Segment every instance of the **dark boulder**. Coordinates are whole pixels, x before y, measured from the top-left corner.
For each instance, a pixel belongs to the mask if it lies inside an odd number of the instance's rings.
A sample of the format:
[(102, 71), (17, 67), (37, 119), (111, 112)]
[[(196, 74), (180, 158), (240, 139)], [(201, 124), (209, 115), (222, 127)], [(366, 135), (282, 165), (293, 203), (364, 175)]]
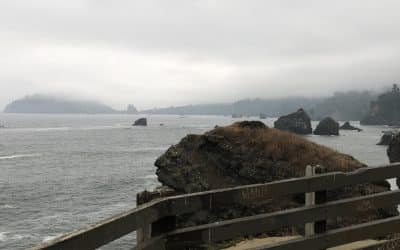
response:
[(334, 135), (338, 136), (339, 134), (339, 123), (334, 120), (333, 118), (329, 117), (327, 117), (320, 121), (320, 122), (317, 126), (314, 132), (314, 134), (319, 135)]
[(147, 126), (147, 119), (145, 118), (141, 118), (137, 119), (134, 123), (133, 126)]
[(311, 120), (309, 116), (303, 109), (300, 109), (295, 112), (285, 116), (280, 117), (274, 124), (274, 127), (281, 130), (292, 132), (298, 134), (311, 134), (312, 132)]
[(359, 132), (360, 132), (363, 130), (357, 127), (352, 126), (349, 121), (346, 122), (338, 129), (343, 130), (355, 130)]
[[(218, 127), (202, 135), (189, 135), (185, 137), (176, 145), (170, 147), (156, 162), (158, 180), (163, 184), (175, 190), (179, 193), (188, 193), (242, 185), (270, 182), (285, 179), (304, 176), (306, 165), (323, 165), (327, 172), (340, 171), (349, 172), (366, 166), (349, 155), (342, 154), (328, 148), (309, 141), (297, 135), (267, 127), (262, 122), (239, 122), (230, 126), (224, 127)], [(180, 226), (187, 226), (274, 211), (279, 209), (296, 207), (304, 204), (304, 195), (295, 195), (272, 200), (257, 200), (244, 204), (238, 204), (227, 207), (219, 207), (210, 212), (199, 211), (192, 216), (178, 218)], [(384, 181), (378, 184), (362, 184), (328, 192), (328, 200), (371, 194), (372, 193), (386, 191), (391, 187)], [(350, 218), (351, 222), (345, 219), (339, 221), (333, 220), (328, 222), (328, 228), (352, 224), (355, 220), (366, 221), (391, 215), (396, 214), (395, 207), (385, 210), (377, 210), (365, 204), (360, 204), (360, 209), (371, 208), (370, 212), (361, 219)]]
[(391, 163), (398, 162), (400, 162), (400, 133), (396, 133), (398, 134), (394, 135), (388, 145), (387, 152), (387, 154)]
[(391, 131), (385, 131), (378, 144), (376, 145), (381, 145), (388, 146), (394, 137), (395, 136), (395, 132)]
[[(394, 135), (389, 144), (387, 150), (387, 154), (389, 158), (390, 163), (393, 163), (400, 162), (400, 133), (396, 133), (398, 134)], [(400, 178), (397, 178), (397, 186), (400, 187)]]

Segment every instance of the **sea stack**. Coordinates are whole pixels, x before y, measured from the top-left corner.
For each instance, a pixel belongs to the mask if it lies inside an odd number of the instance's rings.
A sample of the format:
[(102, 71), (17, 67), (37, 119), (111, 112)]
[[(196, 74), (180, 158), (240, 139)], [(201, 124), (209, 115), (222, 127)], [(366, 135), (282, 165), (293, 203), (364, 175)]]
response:
[(280, 117), (274, 124), (274, 127), (281, 130), (292, 132), (298, 134), (303, 134), (303, 135), (312, 133), (311, 120), (309, 116), (304, 110), (305, 109), (300, 108), (295, 112), (285, 116)]
[(334, 119), (330, 117), (327, 117), (320, 121), (320, 122), (317, 126), (314, 132), (315, 135), (333, 135), (338, 136), (339, 134), (339, 123), (334, 120)]

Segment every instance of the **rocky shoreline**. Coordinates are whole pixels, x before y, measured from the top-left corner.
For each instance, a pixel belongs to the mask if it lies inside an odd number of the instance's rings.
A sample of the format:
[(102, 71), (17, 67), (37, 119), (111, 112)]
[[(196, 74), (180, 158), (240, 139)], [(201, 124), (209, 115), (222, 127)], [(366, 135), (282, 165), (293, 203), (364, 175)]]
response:
[[(285, 179), (304, 176), (306, 165), (322, 165), (326, 172), (340, 171), (344, 172), (353, 171), (367, 166), (352, 157), (309, 141), (303, 137), (290, 132), (268, 127), (260, 121), (246, 121), (235, 123), (229, 126), (216, 128), (201, 135), (187, 135), (177, 144), (171, 147), (155, 161), (158, 179), (163, 186), (153, 192), (144, 192), (138, 196), (143, 202), (159, 197), (203, 191), (214, 189), (259, 183), (263, 183)], [(237, 204), (233, 206), (216, 208), (211, 211), (201, 210), (193, 214), (179, 217), (177, 221), (179, 227), (191, 226), (275, 211), (304, 205), (304, 194), (295, 195), (282, 198), (277, 201), (268, 200), (264, 201), (258, 200), (248, 204)], [(367, 204), (360, 204), (360, 208), (354, 208), (365, 211), (362, 217), (352, 218), (340, 218), (336, 220), (328, 220), (328, 229), (331, 229), (388, 217), (399, 214), (395, 207), (384, 209), (375, 209)], [(385, 181), (377, 183), (357, 185), (328, 192), (328, 201), (376, 193), (390, 190), (390, 185)], [(304, 228), (302, 226), (271, 232), (267, 235), (293, 235), (303, 233)]]

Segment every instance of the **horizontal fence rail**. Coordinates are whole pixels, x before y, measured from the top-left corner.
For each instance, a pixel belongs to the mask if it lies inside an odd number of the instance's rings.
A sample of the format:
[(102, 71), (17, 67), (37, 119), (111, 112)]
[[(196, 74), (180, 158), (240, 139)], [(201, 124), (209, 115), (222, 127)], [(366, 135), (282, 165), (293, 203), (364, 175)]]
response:
[(390, 207), (388, 206), (400, 204), (400, 190), (373, 194), (360, 197), (344, 199), (342, 200), (324, 203), (323, 205), (318, 205), (307, 207), (294, 208), (276, 212), (229, 220), (191, 227), (175, 230), (167, 235), (167, 239), (173, 243), (168, 245), (173, 249), (182, 248), (188, 246), (198, 245), (208, 243), (208, 244), (231, 239), (235, 237), (258, 234), (285, 227), (300, 225), (309, 222), (333, 218), (340, 216), (351, 215), (355, 215), (361, 211), (353, 209), (358, 205), (363, 202), (367, 203), (371, 206), (377, 208)]
[(277, 244), (261, 247), (254, 248), (251, 250), (288, 250), (311, 249), (323, 249), (365, 239), (369, 237), (374, 237), (383, 236), (392, 233), (396, 233), (400, 232), (400, 216), (393, 217), (370, 222), (328, 231), (325, 233), (307, 237), (291, 240)]
[[(316, 176), (296, 178), (272, 182), (264, 184), (256, 184), (189, 194), (161, 198), (139, 206), (136, 208), (86, 228), (58, 238), (33, 248), (37, 250), (64, 249), (95, 249), (111, 242), (123, 236), (169, 216), (176, 216), (195, 212), (202, 209), (210, 210), (217, 207), (238, 204), (250, 204), (263, 199), (277, 198), (287, 195), (336, 189), (344, 186), (375, 182), (400, 176), (400, 163), (377, 167), (365, 167), (349, 173), (337, 172), (322, 174)], [(257, 228), (260, 227), (264, 232), (277, 227), (288, 226), (291, 221), (299, 224), (355, 212), (350, 209), (358, 202), (367, 200), (378, 207), (394, 205), (399, 203), (400, 195), (398, 191), (391, 191), (382, 193), (330, 202), (324, 204), (281, 211), (269, 214), (264, 214), (193, 227), (163, 232), (159, 232), (159, 237), (152, 238), (143, 249), (162, 249), (163, 244), (178, 238), (182, 242), (188, 241), (199, 242), (213, 242), (221, 240), (231, 239), (236, 236), (248, 233), (259, 233)], [(390, 220), (385, 225), (391, 225), (398, 222)], [(241, 229), (246, 226), (246, 230)]]

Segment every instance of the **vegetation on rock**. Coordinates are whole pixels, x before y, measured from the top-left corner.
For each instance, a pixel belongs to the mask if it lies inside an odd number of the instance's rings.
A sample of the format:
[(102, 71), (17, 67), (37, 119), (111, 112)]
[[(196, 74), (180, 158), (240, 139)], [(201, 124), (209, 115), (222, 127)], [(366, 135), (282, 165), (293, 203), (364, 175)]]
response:
[(371, 102), (370, 107), (370, 111), (368, 115), (361, 121), (362, 124), (369, 125), (396, 125), (400, 124), (400, 91), (398, 85), (394, 84), (391, 91), (386, 92), (378, 96), (376, 101)]
[[(251, 122), (239, 122), (227, 127), (218, 127), (201, 135), (189, 135), (183, 138), (178, 144), (171, 147), (161, 156), (156, 161), (158, 180), (164, 185), (168, 186), (181, 193), (188, 193), (235, 186), (270, 182), (285, 179), (304, 176), (306, 165), (322, 165), (327, 172), (340, 171), (346, 172), (355, 170), (366, 166), (352, 157), (309, 141), (303, 137), (287, 132), (265, 126), (262, 122), (253, 121)], [(234, 206), (215, 208), (212, 212), (204, 211), (199, 211), (192, 215), (179, 218), (180, 225), (187, 226), (268, 212), (275, 211), (281, 209), (301, 206), (304, 202), (304, 193), (295, 196), (281, 197), (277, 200), (258, 200), (250, 204), (238, 204)], [(379, 183), (357, 185), (334, 190), (328, 192), (328, 200), (364, 195), (390, 190), (390, 185), (384, 181)], [(328, 227), (333, 228), (351, 224), (355, 222), (363, 222), (396, 214), (396, 208), (375, 210), (366, 204), (359, 204), (364, 208), (372, 209), (360, 218), (342, 218), (328, 222)]]

